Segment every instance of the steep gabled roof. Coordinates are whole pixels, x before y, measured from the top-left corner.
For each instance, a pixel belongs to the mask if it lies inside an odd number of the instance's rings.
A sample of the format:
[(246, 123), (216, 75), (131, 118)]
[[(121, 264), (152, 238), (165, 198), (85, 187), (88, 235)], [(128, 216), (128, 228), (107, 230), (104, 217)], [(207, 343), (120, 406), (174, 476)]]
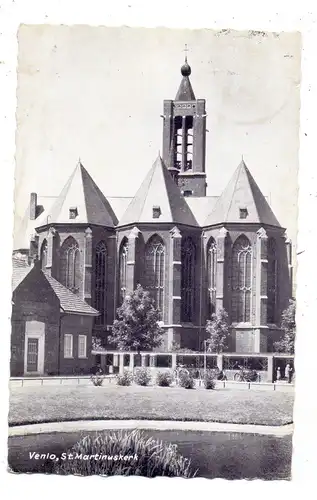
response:
[(188, 76), (183, 76), (181, 83), (175, 98), (176, 101), (189, 101), (196, 100), (194, 92), (192, 88), (190, 80)]
[[(174, 182), (168, 170), (159, 155), (140, 187), (135, 196), (128, 206), (124, 214), (119, 222), (119, 226), (137, 223), (158, 223), (162, 222), (167, 223), (184, 224), (194, 226), (198, 225), (178, 186)], [(153, 218), (153, 207), (159, 207), (160, 213), (159, 218)]]
[[(117, 223), (117, 219), (108, 201), (98, 187), (81, 163), (79, 162), (60, 194), (57, 198), (50, 211), (37, 227), (41, 225), (46, 225), (48, 220), (49, 224), (56, 223), (76, 224), (80, 223), (100, 225), (108, 227), (114, 227)], [(70, 218), (69, 211), (72, 208), (76, 209), (78, 214), (74, 219)]]
[[(221, 196), (218, 199), (213, 209), (207, 218), (204, 224), (206, 226), (222, 223), (258, 223), (281, 227), (268, 203), (243, 160), (242, 160)], [(240, 209), (247, 209), (247, 215), (245, 219), (240, 219)]]
[(21, 285), (28, 275), (29, 276), (35, 278), (34, 283), (40, 286), (41, 280), (44, 277), (53, 291), (59, 301), (61, 309), (67, 313), (74, 314), (81, 314), (95, 316), (99, 315), (99, 312), (84, 301), (83, 299), (76, 295), (55, 279), (45, 272), (40, 269), (40, 263), (38, 262), (31, 266), (17, 267), (13, 262), (12, 285), (12, 292), (15, 292), (17, 288)]
[(63, 311), (67, 313), (85, 314), (98, 316), (99, 315), (98, 311), (85, 302), (85, 301), (76, 295), (55, 279), (48, 274), (44, 273), (45, 277), (58, 298), (60, 302), (60, 306)]

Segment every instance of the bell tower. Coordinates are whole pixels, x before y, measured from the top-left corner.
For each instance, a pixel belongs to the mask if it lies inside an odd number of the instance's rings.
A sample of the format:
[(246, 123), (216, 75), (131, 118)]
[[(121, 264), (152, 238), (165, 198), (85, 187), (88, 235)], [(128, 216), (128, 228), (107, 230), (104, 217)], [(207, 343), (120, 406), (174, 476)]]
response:
[(174, 100), (164, 100), (163, 151), (163, 159), (171, 174), (185, 196), (206, 196), (205, 150), (206, 136), (206, 120), (205, 99), (196, 99), (189, 77), (191, 73), (191, 68), (188, 63), (186, 55), (185, 62), (181, 68), (182, 79), (178, 91)]

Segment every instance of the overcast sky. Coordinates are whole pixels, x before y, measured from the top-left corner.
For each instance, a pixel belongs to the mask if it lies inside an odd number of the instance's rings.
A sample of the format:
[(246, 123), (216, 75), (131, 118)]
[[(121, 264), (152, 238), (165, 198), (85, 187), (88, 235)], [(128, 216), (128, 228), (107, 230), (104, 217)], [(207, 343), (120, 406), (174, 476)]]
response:
[(188, 61), (192, 69), (191, 81), (196, 97), (207, 99), (207, 153), (206, 166), (209, 195), (219, 195), (243, 157), (264, 195), (270, 198), (273, 211), (294, 242), (296, 236), (298, 151), (299, 141), (300, 35), (295, 33), (271, 34), (266, 35), (243, 32), (215, 32), (211, 30), (187, 30), (116, 28), (81, 26), (21, 26), (19, 34), (16, 176), (16, 215), (21, 216), (25, 211), (31, 190), (46, 196), (57, 195), (71, 174), (79, 158), (106, 196), (133, 196), (162, 147), (162, 125), (163, 99), (174, 99), (181, 80), (180, 68), (184, 59), (184, 44), (188, 45)]

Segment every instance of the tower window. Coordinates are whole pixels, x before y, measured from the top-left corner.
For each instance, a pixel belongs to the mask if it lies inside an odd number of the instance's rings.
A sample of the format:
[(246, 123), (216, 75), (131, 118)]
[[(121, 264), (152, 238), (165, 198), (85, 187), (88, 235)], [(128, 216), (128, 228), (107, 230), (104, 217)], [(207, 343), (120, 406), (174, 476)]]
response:
[(184, 197), (188, 197), (193, 195), (193, 191), (191, 190), (185, 190), (184, 192), (183, 190), (183, 195)]
[(161, 213), (161, 211), (160, 206), (153, 206), (152, 213), (153, 211), (153, 218), (157, 219), (158, 218), (160, 217)]
[(240, 219), (246, 219), (248, 215), (248, 211), (247, 208), (240, 208), (239, 211)]
[(77, 207), (70, 207), (69, 212), (69, 219), (75, 219), (78, 215), (78, 211)]

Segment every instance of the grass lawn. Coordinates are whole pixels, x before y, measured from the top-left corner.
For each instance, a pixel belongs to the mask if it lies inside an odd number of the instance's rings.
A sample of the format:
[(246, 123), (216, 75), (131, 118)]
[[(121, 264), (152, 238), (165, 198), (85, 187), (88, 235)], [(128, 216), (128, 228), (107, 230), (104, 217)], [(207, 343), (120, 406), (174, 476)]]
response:
[(294, 394), (284, 392), (220, 389), (208, 391), (203, 389), (189, 390), (177, 387), (143, 387), (137, 386), (123, 387), (110, 385), (100, 387), (88, 386), (40, 386), (11, 388), (10, 395), (9, 425), (15, 425), (40, 422), (105, 419), (133, 419), (166, 420), (201, 421), (267, 425), (277, 426), (292, 422), (293, 404)]

